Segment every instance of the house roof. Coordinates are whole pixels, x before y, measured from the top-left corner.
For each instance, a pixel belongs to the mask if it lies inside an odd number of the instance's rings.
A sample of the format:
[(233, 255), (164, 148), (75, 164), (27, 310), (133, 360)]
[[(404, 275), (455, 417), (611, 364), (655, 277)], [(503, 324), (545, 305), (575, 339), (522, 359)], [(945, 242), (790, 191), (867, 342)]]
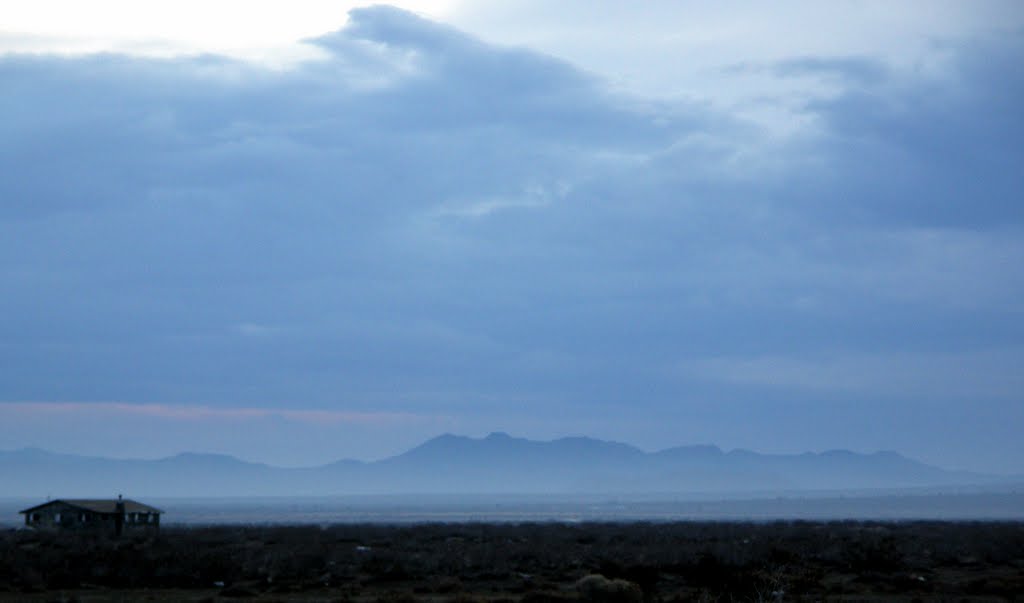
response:
[(164, 512), (154, 507), (128, 499), (55, 499), (18, 512), (22, 514), (28, 513), (56, 503), (62, 503), (73, 507), (98, 513), (113, 514), (117, 512), (117, 502), (123, 502), (125, 513), (155, 513), (160, 514)]

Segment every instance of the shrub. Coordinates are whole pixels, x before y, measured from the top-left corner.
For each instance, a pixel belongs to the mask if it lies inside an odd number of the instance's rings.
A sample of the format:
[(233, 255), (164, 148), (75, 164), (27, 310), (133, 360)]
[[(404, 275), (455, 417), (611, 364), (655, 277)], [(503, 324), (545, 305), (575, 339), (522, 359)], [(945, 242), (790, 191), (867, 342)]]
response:
[(583, 600), (602, 603), (637, 603), (643, 600), (643, 594), (639, 586), (634, 583), (621, 579), (610, 580), (601, 574), (590, 574), (580, 579), (575, 585)]

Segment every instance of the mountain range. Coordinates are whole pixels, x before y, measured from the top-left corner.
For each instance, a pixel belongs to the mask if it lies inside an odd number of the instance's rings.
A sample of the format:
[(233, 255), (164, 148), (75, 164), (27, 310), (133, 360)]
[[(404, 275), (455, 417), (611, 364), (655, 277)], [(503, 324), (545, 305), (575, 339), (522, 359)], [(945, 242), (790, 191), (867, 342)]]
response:
[(675, 447), (651, 453), (626, 444), (579, 436), (540, 442), (494, 432), (482, 439), (443, 434), (399, 455), (373, 462), (345, 460), (317, 467), (284, 468), (243, 461), (226, 455), (186, 453), (158, 460), (130, 460), (58, 454), (32, 448), (0, 452), (0, 496), (108, 497), (118, 492), (136, 496), (315, 496), (365, 494), (674, 494), (728, 494), (838, 490), (889, 489), (998, 483), (1000, 478), (974, 473), (949, 471), (904, 457), (896, 452), (856, 453), (842, 450), (787, 455), (762, 454), (745, 450), (724, 451), (713, 445)]

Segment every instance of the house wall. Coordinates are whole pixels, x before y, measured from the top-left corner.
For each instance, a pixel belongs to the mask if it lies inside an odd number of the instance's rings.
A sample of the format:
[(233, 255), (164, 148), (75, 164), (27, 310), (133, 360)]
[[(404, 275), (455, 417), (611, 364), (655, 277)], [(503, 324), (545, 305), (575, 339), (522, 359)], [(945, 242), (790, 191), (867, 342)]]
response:
[(25, 519), (26, 525), (38, 527), (69, 528), (93, 526), (99, 527), (104, 523), (113, 524), (112, 519), (89, 511), (84, 511), (63, 503), (56, 502), (27, 513)]
[(158, 528), (160, 523), (160, 515), (156, 513), (126, 513), (124, 523), (125, 528), (134, 529)]
[(25, 525), (45, 529), (87, 530), (120, 534), (123, 530), (138, 531), (155, 531), (159, 529), (159, 513), (125, 513), (122, 518), (115, 513), (98, 513), (79, 508), (57, 501), (25, 514)]

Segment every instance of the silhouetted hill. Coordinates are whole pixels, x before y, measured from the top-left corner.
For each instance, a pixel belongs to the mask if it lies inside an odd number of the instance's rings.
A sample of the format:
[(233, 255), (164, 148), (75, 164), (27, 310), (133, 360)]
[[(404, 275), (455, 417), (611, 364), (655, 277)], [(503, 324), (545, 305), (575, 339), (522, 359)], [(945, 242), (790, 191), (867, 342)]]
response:
[(539, 442), (495, 432), (482, 439), (444, 434), (401, 454), (375, 462), (345, 460), (318, 467), (288, 469), (247, 462), (226, 455), (185, 453), (158, 460), (125, 460), (57, 454), (35, 449), (0, 452), (0, 482), (6, 496), (108, 496), (121, 492), (139, 496), (275, 496), (418, 493), (565, 494), (668, 494), (786, 492), (814, 490), (891, 489), (928, 486), (998, 483), (1000, 478), (940, 469), (891, 452), (864, 454), (841, 450), (791, 455), (762, 454), (744, 450), (725, 451), (710, 445), (676, 447), (652, 453), (624, 444), (579, 436)]

